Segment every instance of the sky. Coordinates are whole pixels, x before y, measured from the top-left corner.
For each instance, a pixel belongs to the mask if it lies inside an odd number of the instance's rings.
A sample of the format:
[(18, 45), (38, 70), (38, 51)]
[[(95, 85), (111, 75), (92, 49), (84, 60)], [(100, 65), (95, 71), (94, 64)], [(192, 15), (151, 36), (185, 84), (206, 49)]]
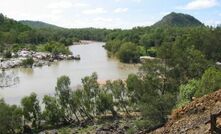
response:
[(172, 12), (177, 12), (182, 13), (189, 14), (195, 17), (205, 24), (215, 26), (221, 23), (221, 0), (0, 0), (0, 13), (2, 13), (8, 17), (17, 20), (27, 20), (42, 21), (48, 23), (57, 25), (62, 27), (71, 28), (84, 28), (88, 27), (103, 28), (118, 28), (129, 29), (136, 26), (149, 26), (160, 20), (164, 16)]

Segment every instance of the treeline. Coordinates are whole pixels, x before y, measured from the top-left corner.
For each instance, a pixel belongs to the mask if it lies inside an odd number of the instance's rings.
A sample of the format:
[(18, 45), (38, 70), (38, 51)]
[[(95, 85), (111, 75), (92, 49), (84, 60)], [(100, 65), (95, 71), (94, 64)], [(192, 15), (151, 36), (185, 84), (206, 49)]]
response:
[(116, 56), (122, 61), (127, 63), (139, 60), (139, 56), (147, 56), (163, 58), (160, 55), (160, 51), (163, 47), (167, 47), (169, 52), (174, 53), (171, 51), (177, 51), (170, 49), (173, 44), (178, 43), (182, 43), (189, 47), (193, 47), (195, 49), (200, 51), (204, 55), (207, 60), (220, 61), (221, 57), (220, 50), (221, 52), (221, 45), (220, 41), (221, 37), (221, 28), (219, 27), (216, 28), (200, 26), (201, 27), (166, 27), (162, 28), (154, 27), (138, 27), (131, 30), (115, 30), (110, 33), (107, 37), (107, 43), (105, 47), (111, 54)]
[(27, 45), (31, 46), (35, 46), (39, 44), (43, 44), (51, 42), (57, 42), (65, 45), (66, 46), (71, 45), (74, 43), (72, 42), (77, 42), (80, 40), (88, 40), (105, 41), (105, 38), (110, 31), (111, 30), (103, 29), (86, 28), (84, 29), (75, 29), (55, 28), (47, 27), (49, 28), (43, 28), (33, 29), (28, 26), (14, 20), (6, 17), (2, 14), (0, 14), (0, 53), (1, 53), (5, 50), (10, 51), (12, 46), (15, 45), (23, 46)]

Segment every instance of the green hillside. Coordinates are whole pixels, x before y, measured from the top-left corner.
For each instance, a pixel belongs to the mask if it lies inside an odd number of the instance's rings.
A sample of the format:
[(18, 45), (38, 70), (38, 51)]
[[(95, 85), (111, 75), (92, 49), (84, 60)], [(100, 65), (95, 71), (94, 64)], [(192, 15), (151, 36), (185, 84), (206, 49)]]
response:
[(61, 29), (63, 28), (55, 25), (54, 25), (39, 21), (33, 21), (25, 20), (21, 20), (23, 21), (18, 21), (21, 22), (23, 24), (35, 29), (43, 29), (47, 28), (52, 29)]

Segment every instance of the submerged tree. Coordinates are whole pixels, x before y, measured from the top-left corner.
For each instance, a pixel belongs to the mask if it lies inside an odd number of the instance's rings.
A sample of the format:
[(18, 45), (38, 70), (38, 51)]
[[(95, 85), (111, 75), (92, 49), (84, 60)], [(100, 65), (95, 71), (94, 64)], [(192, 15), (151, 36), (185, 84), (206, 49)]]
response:
[(9, 71), (1, 70), (0, 71), (0, 88), (3, 88), (10, 87), (17, 84), (19, 81), (19, 77), (15, 74), (17, 73)]

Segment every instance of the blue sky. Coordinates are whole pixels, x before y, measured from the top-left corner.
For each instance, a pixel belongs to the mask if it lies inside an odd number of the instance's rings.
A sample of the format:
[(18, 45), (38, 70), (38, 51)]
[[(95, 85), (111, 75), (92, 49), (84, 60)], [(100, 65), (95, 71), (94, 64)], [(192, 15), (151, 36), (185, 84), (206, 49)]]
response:
[(47, 22), (53, 24), (60, 26), (71, 28), (82, 28), (86, 27), (107, 28), (131, 28), (137, 26), (148, 26), (153, 24), (161, 19), (162, 17), (171, 12), (179, 12), (188, 14), (192, 15), (207, 25), (214, 25), (221, 24), (221, 0), (0, 0), (0, 12), (9, 17), (18, 20), (35, 20)]

